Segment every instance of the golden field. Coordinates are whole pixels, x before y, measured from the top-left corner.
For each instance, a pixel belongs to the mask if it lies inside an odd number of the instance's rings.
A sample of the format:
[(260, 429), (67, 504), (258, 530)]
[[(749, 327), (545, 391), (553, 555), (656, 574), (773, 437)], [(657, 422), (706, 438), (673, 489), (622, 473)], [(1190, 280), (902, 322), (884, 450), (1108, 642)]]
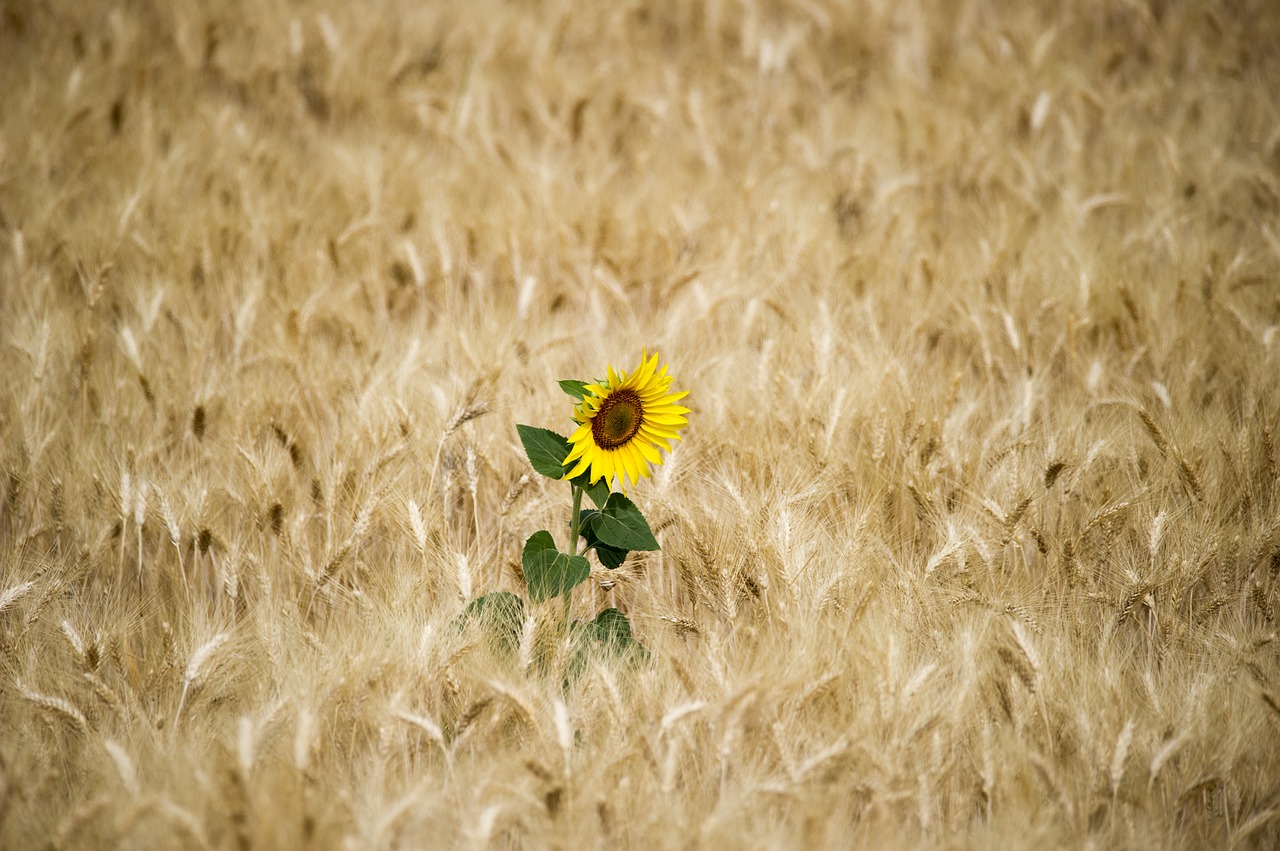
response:
[[(256, 2), (4, 0), (0, 35), (0, 848), (1277, 848), (1280, 832), (1280, 24), (1275, 2), (746, 0)], [(455, 621), (468, 599), (495, 590), (522, 592), (521, 543), (540, 528), (566, 541), (570, 490), (529, 470), (514, 424), (567, 429), (571, 403), (554, 382), (633, 367), (643, 349), (660, 352), (692, 410), (683, 442), (632, 495), (663, 545), (577, 587), (573, 617), (622, 608), (651, 659), (634, 665), (599, 652), (574, 676), (555, 600), (538, 607), (511, 653)]]

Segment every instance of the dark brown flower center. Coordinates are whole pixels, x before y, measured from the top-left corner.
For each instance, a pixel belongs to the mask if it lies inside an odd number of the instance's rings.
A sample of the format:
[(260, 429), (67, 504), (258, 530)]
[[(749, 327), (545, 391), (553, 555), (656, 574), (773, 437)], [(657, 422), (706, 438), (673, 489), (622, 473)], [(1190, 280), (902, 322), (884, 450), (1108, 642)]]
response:
[(592, 420), (592, 432), (595, 444), (606, 449), (616, 448), (630, 441), (639, 430), (643, 422), (643, 408), (639, 395), (632, 390), (628, 389), (612, 393), (603, 400), (597, 413)]

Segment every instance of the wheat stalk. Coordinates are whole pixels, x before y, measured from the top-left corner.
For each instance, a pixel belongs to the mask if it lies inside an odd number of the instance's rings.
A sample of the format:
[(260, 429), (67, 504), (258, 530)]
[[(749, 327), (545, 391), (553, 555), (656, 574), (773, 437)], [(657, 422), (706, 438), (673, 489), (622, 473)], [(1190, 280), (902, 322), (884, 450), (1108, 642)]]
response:
[(1134, 720), (1128, 719), (1118, 736), (1114, 747), (1109, 772), (1110, 788), (1113, 796), (1116, 795), (1125, 771), (1125, 767), (1134, 732)]
[(228, 633), (223, 632), (217, 634), (198, 647), (190, 657), (184, 673), (182, 690), (178, 706), (175, 712), (174, 721), (175, 730), (183, 712), (190, 689), (199, 684), (202, 678), (207, 672), (206, 668), (216, 653), (223, 647), (230, 637)]
[(75, 706), (65, 699), (36, 692), (27, 688), (20, 679), (16, 684), (20, 694), (26, 699), (64, 721), (88, 739), (90, 735), (90, 729), (88, 721), (82, 712)]
[[(962, 4), (734, 3), (420, 4), (169, 4), (8, 3), (1, 14), (0, 192), (0, 847), (568, 846), (832, 847), (1270, 847), (1280, 825), (1280, 765), (1265, 747), (1280, 721), (1275, 655), (1280, 571), (1277, 464), (1280, 246), (1275, 96), (1280, 18), (1269, 4)], [(529, 468), (511, 429), (516, 421), (573, 429), (556, 378), (596, 379), (643, 348), (663, 351), (691, 410), (684, 442), (628, 494), (663, 545), (609, 571), (596, 562), (570, 608), (584, 623), (616, 606), (648, 653), (616, 658), (580, 624), (554, 630), (559, 601), (525, 608), (510, 647), (458, 629), (459, 602), (489, 586), (527, 598), (520, 544), (544, 525), (562, 538), (558, 491)]]
[(118, 775), (123, 786), (132, 797), (136, 798), (142, 793), (137, 777), (136, 769), (127, 752), (120, 744), (110, 739), (103, 739), (102, 743), (116, 769)]
[(407, 503), (408, 516), (411, 530), (420, 556), (426, 557), (427, 532), (420, 509), (416, 500), (410, 498)]
[(26, 596), (35, 586), (34, 581), (27, 581), (11, 587), (0, 593), (0, 614), (2, 614)]

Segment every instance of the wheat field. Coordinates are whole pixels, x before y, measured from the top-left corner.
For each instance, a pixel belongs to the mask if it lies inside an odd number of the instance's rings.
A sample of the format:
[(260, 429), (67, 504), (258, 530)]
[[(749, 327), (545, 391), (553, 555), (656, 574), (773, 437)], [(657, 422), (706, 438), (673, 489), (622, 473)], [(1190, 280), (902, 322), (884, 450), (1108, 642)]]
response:
[[(1273, 848), (1280, 844), (1280, 641), (1280, 8), (1274, 2), (878, 0), (208, 2), (4, 0), (0, 41), (0, 848)], [(537, 607), (510, 652), (457, 618), (469, 599), (496, 590), (524, 593), (520, 544), (538, 528), (568, 535), (568, 488), (529, 469), (514, 424), (565, 429), (572, 404), (554, 382), (632, 366), (643, 348), (662, 353), (693, 411), (683, 440), (650, 480), (631, 490), (663, 547), (592, 575), (571, 597), (575, 619), (618, 606), (651, 656), (638, 664), (598, 653), (573, 673), (558, 600)]]

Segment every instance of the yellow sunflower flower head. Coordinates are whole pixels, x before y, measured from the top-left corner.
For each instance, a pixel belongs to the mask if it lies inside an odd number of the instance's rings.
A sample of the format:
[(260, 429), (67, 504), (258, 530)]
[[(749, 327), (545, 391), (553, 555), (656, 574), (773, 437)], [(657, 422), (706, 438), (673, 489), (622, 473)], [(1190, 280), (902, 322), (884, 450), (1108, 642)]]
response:
[(665, 365), (658, 371), (658, 354), (649, 357), (646, 352), (637, 368), (629, 373), (617, 373), (610, 364), (607, 380), (585, 385), (586, 393), (572, 416), (579, 425), (569, 439), (571, 449), (564, 463), (568, 470), (566, 478), (573, 478), (588, 470), (591, 485), (603, 478), (608, 482), (616, 476), (625, 491), (624, 476), (633, 485), (651, 474), (650, 466), (664, 463), (658, 449), (671, 450), (671, 440), (682, 440), (678, 432), (686, 426), (689, 409), (676, 404), (687, 392), (669, 393), (672, 380)]

